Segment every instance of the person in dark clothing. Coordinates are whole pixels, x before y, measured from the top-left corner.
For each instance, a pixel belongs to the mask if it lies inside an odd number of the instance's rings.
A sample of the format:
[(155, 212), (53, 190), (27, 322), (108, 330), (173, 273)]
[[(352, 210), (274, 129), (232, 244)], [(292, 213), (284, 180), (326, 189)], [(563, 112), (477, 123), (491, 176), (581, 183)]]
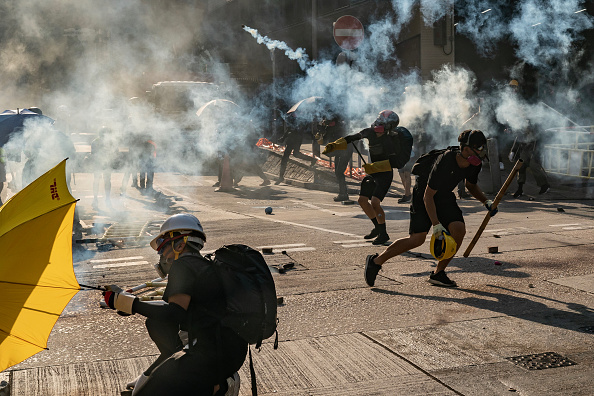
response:
[(285, 141), (285, 149), (281, 160), (279, 178), (275, 183), (277, 185), (284, 182), (284, 177), (290, 155), (293, 154), (293, 156), (310, 162), (310, 166), (313, 167), (317, 163), (317, 159), (306, 155), (300, 152), (300, 148), (303, 142), (304, 136), (309, 133), (304, 131), (308, 128), (309, 124), (296, 118), (295, 113), (294, 112), (287, 115), (287, 120), (286, 131), (281, 139)]
[[(369, 255), (366, 260), (364, 276), (367, 284), (373, 287), (377, 275), (383, 264), (391, 258), (420, 246), (424, 243), (428, 232), (433, 228), (433, 233), (441, 236), (444, 231), (450, 234), (456, 242), (456, 250), (461, 246), (466, 230), (462, 212), (457, 204), (456, 197), (453, 191), (461, 180), (466, 180), (466, 187), (472, 195), (482, 203), (494, 216), (497, 210), (492, 208), (493, 202), (486, 197), (477, 183), (482, 164), (482, 159), (486, 154), (486, 138), (480, 130), (465, 130), (458, 137), (460, 147), (450, 148), (443, 153), (436, 157), (426, 174), (418, 175), (413, 190), (410, 213), (409, 236), (395, 241), (380, 254)], [(428, 281), (436, 285), (450, 287), (456, 287), (456, 283), (447, 277), (445, 269), (453, 257), (439, 261), (436, 270), (432, 272)]]
[(133, 391), (132, 395), (200, 395), (204, 396), (237, 394), (240, 379), (237, 373), (246, 358), (248, 344), (231, 329), (221, 325), (219, 318), (223, 317), (226, 309), (226, 302), (222, 284), (213, 265), (200, 254), (206, 238), (199, 220), (194, 215), (182, 213), (171, 216), (163, 224), (157, 237), (150, 243), (160, 256), (157, 272), (163, 277), (168, 275), (168, 283), (163, 296), (164, 305), (156, 305), (141, 301), (133, 295), (125, 292), (116, 286), (108, 286), (104, 298), (109, 307), (126, 314), (139, 314), (147, 317), (146, 324), (149, 334), (161, 353), (157, 359), (139, 378), (128, 385)]
[(381, 203), (389, 191), (393, 178), (393, 172), (390, 159), (398, 154), (400, 147), (396, 147), (390, 133), (395, 130), (399, 122), (398, 114), (389, 110), (383, 110), (370, 128), (364, 129), (358, 133), (347, 136), (327, 145), (323, 154), (331, 153), (336, 150), (346, 150), (349, 143), (365, 138), (368, 139), (371, 162), (363, 165), (367, 176), (362, 180), (358, 203), (374, 225), (374, 229), (363, 238), (368, 239), (375, 238), (372, 244), (377, 245), (382, 245), (390, 239), (386, 229), (385, 216)]
[[(351, 160), (353, 153), (353, 146), (349, 145), (346, 150), (341, 150), (334, 153), (329, 153), (329, 156), (334, 156), (334, 170), (339, 189), (338, 194), (334, 199), (335, 202), (349, 201), (349, 197), (346, 183), (345, 172)], [(338, 116), (334, 114), (329, 114), (320, 121), (317, 126), (317, 131), (316, 138), (319, 144), (323, 144), (323, 142), (332, 142), (347, 135), (346, 122)]]

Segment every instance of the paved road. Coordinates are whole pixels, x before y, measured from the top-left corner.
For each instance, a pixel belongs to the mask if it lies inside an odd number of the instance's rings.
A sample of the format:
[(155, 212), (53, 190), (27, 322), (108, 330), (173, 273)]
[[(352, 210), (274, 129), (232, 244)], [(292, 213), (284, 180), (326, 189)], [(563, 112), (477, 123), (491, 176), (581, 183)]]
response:
[[(594, 211), (591, 200), (505, 200), (468, 259), (454, 258), (447, 272), (461, 287), (447, 290), (425, 282), (435, 263), (429, 254), (427, 244), (387, 263), (374, 288), (367, 287), (362, 279), (365, 255), (382, 250), (361, 239), (371, 226), (358, 207), (333, 203), (331, 193), (286, 186), (258, 187), (259, 178), (245, 177), (236, 193), (213, 193), (214, 178), (157, 173), (155, 187), (163, 193), (156, 200), (133, 189), (129, 196), (114, 200), (114, 209), (91, 210), (91, 178), (81, 174), (72, 190), (80, 200), (81, 217), (88, 226), (128, 223), (133, 228), (141, 224), (157, 224), (170, 214), (187, 210), (199, 216), (207, 234), (206, 252), (228, 243), (243, 243), (258, 248), (273, 247), (273, 254), (265, 256), (271, 268), (291, 261), (296, 267), (284, 274), (274, 273), (278, 293), (285, 301), (279, 308), (280, 348), (275, 352), (269, 342), (254, 356), (260, 394), (291, 395), (495, 395), (515, 393), (526, 395), (590, 395), (593, 387), (594, 278), (590, 258), (594, 249)], [(158, 353), (149, 341), (140, 316), (122, 317), (98, 307), (100, 292), (83, 291), (74, 298), (54, 328), (47, 350), (12, 368), (9, 376), (14, 395), (114, 395)], [(99, 250), (94, 243), (75, 251), (75, 270), (80, 283), (94, 285), (115, 283), (130, 287), (157, 277), (152, 267), (157, 255), (145, 245)], [(407, 235), (409, 208), (387, 197), (385, 204), (391, 240)], [(461, 200), (469, 231), (462, 251), (484, 218), (485, 210), (476, 200)], [(558, 353), (543, 359), (566, 366), (531, 371), (520, 364), (529, 354)], [(249, 373), (243, 366), (241, 395), (249, 395)], [(499, 253), (490, 255), (487, 248), (497, 246)], [(116, 173), (113, 185), (116, 194), (119, 186)], [(263, 213), (267, 206), (273, 207), (273, 215)]]

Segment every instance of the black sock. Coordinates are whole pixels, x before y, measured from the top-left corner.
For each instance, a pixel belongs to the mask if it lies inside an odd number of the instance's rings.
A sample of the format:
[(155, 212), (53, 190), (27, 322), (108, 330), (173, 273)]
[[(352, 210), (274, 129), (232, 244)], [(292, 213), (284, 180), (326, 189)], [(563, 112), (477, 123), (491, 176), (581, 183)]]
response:
[(378, 223), (377, 226), (378, 230), (380, 233), (381, 234), (385, 234), (387, 233), (386, 228), (386, 223)]
[(378, 224), (377, 218), (374, 218), (370, 219), (374, 225), (375, 228), (377, 228), (379, 223)]

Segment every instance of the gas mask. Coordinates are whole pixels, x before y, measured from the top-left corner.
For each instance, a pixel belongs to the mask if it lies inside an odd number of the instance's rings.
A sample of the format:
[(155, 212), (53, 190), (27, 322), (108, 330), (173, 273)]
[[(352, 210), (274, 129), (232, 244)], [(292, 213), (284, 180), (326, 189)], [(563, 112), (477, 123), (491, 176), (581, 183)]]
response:
[(379, 133), (384, 133), (385, 131), (385, 126), (383, 125), (374, 125), (373, 128), (374, 132)]
[(481, 165), (482, 161), (485, 157), (486, 155), (486, 151), (484, 147), (484, 146), (477, 147), (477, 150), (469, 146), (474, 153), (474, 155), (470, 155), (465, 159), (473, 166), (477, 166)]
[(154, 267), (156, 271), (161, 278), (165, 278), (168, 274), (170, 270), (174, 260), (175, 259), (171, 258), (168, 259), (161, 255), (158, 263), (154, 265)]

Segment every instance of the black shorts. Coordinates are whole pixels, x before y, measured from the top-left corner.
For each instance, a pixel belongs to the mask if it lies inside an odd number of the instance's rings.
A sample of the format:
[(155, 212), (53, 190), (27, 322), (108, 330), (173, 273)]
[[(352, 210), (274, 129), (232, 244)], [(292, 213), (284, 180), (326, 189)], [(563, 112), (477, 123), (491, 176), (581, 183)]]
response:
[[(429, 232), (432, 226), (432, 222), (427, 213), (423, 199), (426, 185), (415, 184), (413, 189), (412, 200), (410, 207), (410, 215), (409, 234), (424, 232)], [(450, 223), (457, 221), (464, 222), (462, 211), (457, 204), (456, 195), (452, 192), (436, 194), (434, 198), (438, 219), (443, 226), (447, 229)]]
[(393, 170), (385, 172), (380, 172), (369, 175), (364, 178), (361, 183), (360, 196), (364, 196), (370, 199), (373, 197), (377, 197), (381, 202), (385, 198), (391, 186), (393, 178)]

